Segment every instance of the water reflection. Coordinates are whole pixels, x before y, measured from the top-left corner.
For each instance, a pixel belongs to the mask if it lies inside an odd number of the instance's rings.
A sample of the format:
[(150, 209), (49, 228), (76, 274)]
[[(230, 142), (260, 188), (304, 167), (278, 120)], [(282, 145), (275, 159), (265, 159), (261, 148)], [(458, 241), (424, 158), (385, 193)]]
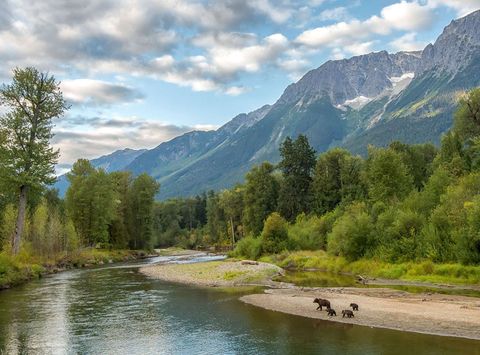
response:
[(95, 354), (148, 354), (152, 353), (181, 354), (405, 354), (406, 349), (415, 349), (416, 354), (480, 354), (480, 342), (461, 339), (447, 338), (354, 326), (318, 320), (312, 320), (264, 310), (238, 302), (238, 293), (194, 288), (164, 283), (146, 278), (134, 268), (105, 267), (101, 269), (79, 270), (58, 274), (0, 294), (0, 352), (10, 353)]

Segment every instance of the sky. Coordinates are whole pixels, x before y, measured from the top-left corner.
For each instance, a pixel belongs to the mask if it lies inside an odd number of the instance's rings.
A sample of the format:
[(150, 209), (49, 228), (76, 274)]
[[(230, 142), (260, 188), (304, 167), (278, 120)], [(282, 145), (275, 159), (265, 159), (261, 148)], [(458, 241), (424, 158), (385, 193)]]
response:
[(61, 83), (61, 88), (71, 107), (67, 114), (55, 121), (53, 145), (62, 151), (57, 172), (63, 172), (78, 158), (93, 158), (124, 148), (150, 148), (189, 131), (216, 129), (238, 114), (275, 102), (289, 84), (298, 80), (308, 71), (331, 59), (340, 59), (381, 50), (392, 52), (422, 49), (437, 38), (445, 26), (453, 20), (480, 8), (480, 0), (446, 0), (388, 1), (366, 0), (347, 1), (333, 0), (6, 0), (0, 0), (0, 83), (10, 83), (13, 67), (34, 66), (55, 76)]

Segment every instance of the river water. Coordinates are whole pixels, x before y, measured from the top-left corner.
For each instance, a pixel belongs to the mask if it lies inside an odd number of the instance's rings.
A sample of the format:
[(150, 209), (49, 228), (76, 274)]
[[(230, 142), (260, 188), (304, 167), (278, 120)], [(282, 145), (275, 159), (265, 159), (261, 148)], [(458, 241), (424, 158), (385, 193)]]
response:
[[(171, 284), (149, 279), (138, 272), (138, 265), (121, 265), (97, 268), (67, 271), (12, 289), (0, 292), (0, 353), (11, 354), (363, 354), (416, 354), (480, 354), (480, 341), (433, 336), (350, 325), (298, 317), (265, 310), (241, 303), (238, 299), (239, 293), (225, 290), (203, 289)], [(159, 258), (144, 263), (163, 260)]]

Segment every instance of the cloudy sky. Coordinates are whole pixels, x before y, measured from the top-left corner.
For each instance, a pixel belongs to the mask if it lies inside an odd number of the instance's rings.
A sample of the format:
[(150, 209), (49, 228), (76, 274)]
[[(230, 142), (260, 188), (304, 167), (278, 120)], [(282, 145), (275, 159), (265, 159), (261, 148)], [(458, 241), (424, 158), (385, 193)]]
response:
[(91, 158), (123, 148), (151, 148), (166, 140), (193, 129), (213, 129), (223, 124), (240, 112), (247, 112), (276, 100), (288, 84), (299, 79), (308, 69), (316, 68), (328, 59), (338, 59), (380, 50), (396, 51), (421, 49), (436, 38), (450, 21), (480, 8), (480, 0), (356, 1), (323, 0), (0, 0), (0, 82), (9, 82), (12, 68), (32, 65), (55, 75), (62, 83), (62, 90), (72, 106), (67, 116), (56, 122), (54, 144), (62, 150), (61, 167), (66, 167), (79, 157)]

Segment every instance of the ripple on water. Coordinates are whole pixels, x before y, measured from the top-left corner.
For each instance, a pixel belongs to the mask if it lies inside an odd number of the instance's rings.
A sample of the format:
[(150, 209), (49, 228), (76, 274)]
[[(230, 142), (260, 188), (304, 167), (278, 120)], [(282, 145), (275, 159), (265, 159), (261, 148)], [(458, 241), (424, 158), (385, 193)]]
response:
[(445, 338), (352, 326), (345, 326), (323, 321), (311, 320), (268, 311), (244, 304), (237, 300), (237, 294), (170, 284), (150, 279), (128, 267), (107, 267), (89, 270), (74, 270), (52, 276), (0, 294), (0, 352), (17, 353), (148, 354), (152, 353), (173, 354), (311, 354), (403, 354), (407, 346), (415, 350), (416, 355), (429, 354), (458, 354), (460, 348), (464, 354), (476, 354), (480, 348), (478, 342), (461, 339)]

